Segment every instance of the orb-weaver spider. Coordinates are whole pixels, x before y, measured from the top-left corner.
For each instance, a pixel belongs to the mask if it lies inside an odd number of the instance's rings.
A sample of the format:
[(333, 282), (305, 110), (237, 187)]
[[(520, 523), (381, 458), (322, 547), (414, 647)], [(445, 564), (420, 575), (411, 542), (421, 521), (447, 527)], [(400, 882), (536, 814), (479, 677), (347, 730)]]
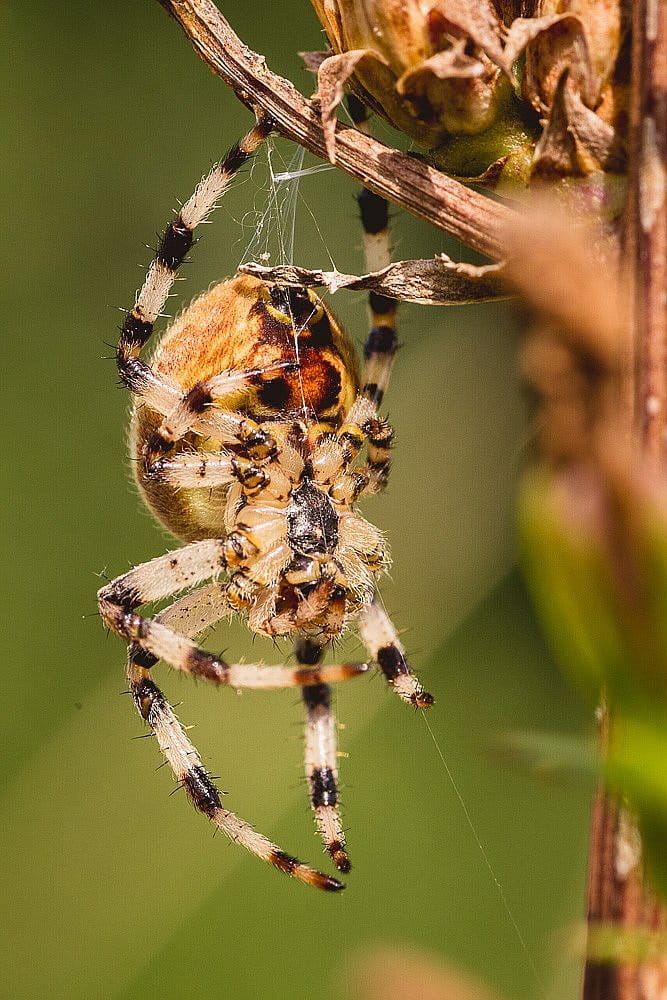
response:
[[(130, 443), (139, 490), (157, 519), (186, 544), (120, 576), (98, 592), (103, 621), (128, 642), (128, 685), (141, 716), (148, 722), (165, 757), (196, 808), (246, 849), (301, 881), (330, 891), (344, 885), (288, 855), (225, 807), (198, 754), (151, 675), (158, 660), (217, 685), (257, 688), (300, 686), (306, 709), (306, 771), (317, 828), (338, 872), (350, 870), (338, 805), (335, 721), (330, 706), (330, 683), (362, 675), (368, 664), (319, 665), (324, 649), (356, 617), (364, 645), (398, 695), (409, 704), (425, 708), (433, 703), (409, 667), (395, 629), (375, 595), (376, 579), (389, 561), (381, 533), (356, 512), (356, 500), (386, 487), (392, 429), (378, 414), (397, 346), (394, 301), (370, 294), (371, 323), (361, 384), (349, 338), (323, 301), (308, 289), (271, 285), (245, 274), (223, 281), (192, 303), (164, 332), (150, 364), (140, 357), (198, 227), (215, 207), (233, 177), (271, 132), (272, 121), (260, 116), (256, 125), (201, 182), (165, 231), (133, 308), (126, 315), (116, 353), (121, 381), (134, 395)], [(234, 611), (244, 615), (251, 630), (271, 636), (295, 636), (296, 667), (229, 664), (196, 645), (193, 639)], [(388, 253), (387, 204), (366, 190), (359, 197), (367, 254), (375, 267)], [(136, 613), (141, 605), (173, 597), (183, 590), (191, 591), (151, 618)], [(368, 450), (365, 465), (353, 465), (363, 446)]]

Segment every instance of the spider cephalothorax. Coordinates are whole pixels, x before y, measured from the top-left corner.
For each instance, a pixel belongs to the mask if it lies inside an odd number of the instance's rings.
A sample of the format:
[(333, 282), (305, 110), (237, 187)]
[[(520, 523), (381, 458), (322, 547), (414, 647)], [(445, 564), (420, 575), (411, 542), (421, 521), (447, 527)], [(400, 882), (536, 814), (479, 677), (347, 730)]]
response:
[[(342, 884), (289, 856), (225, 808), (193, 745), (151, 676), (158, 660), (219, 685), (260, 688), (301, 686), (307, 711), (306, 772), (318, 829), (339, 872), (350, 868), (338, 806), (336, 734), (328, 684), (365, 673), (367, 663), (319, 666), (325, 648), (355, 618), (366, 647), (402, 700), (422, 708), (434, 701), (411, 671), (395, 630), (375, 595), (376, 578), (389, 561), (381, 533), (356, 511), (357, 500), (386, 486), (392, 429), (378, 414), (396, 348), (395, 302), (371, 295), (372, 327), (366, 344), (364, 373), (360, 382), (350, 340), (327, 306), (312, 291), (267, 284), (244, 274), (221, 283), (194, 301), (162, 336), (149, 366), (139, 355), (165, 302), (177, 269), (193, 241), (193, 229), (209, 215), (233, 174), (271, 130), (264, 119), (203, 180), (165, 232), (142, 289), (122, 328), (117, 355), (120, 377), (135, 396), (131, 430), (133, 466), (141, 492), (156, 517), (186, 545), (122, 575), (98, 593), (102, 619), (128, 642), (128, 680), (138, 709), (195, 806), (244, 847), (298, 879), (325, 889), (342, 889)], [(271, 636), (294, 636), (297, 667), (228, 664), (192, 641), (233, 611), (244, 615), (251, 630)], [(386, 244), (386, 203), (365, 191), (360, 201), (369, 255)], [(139, 615), (140, 606), (172, 597), (188, 591), (153, 617)], [(366, 461), (357, 462), (365, 446)]]
[(256, 489), (242, 487), (230, 490), (228, 497), (229, 532), (225, 540), (225, 566), (231, 575), (227, 592), (230, 605), (246, 612), (251, 629), (270, 635), (285, 635), (303, 631), (323, 643), (338, 638), (348, 619), (374, 598), (374, 575), (387, 564), (385, 549), (380, 532), (353, 509), (353, 497), (365, 479), (364, 474), (345, 471), (348, 460), (342, 457), (337, 448), (339, 437), (326, 437), (313, 447), (305, 423), (283, 428), (292, 444), (279, 446), (277, 455), (262, 468), (262, 484)]

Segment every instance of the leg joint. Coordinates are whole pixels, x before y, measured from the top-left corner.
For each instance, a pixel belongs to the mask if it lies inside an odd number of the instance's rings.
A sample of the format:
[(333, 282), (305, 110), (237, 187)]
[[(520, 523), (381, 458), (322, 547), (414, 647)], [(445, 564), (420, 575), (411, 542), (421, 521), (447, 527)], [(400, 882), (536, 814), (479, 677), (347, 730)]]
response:
[(331, 692), (329, 686), (323, 683), (303, 686), (302, 693), (303, 701), (310, 710), (320, 707), (329, 709), (331, 701)]
[(145, 720), (149, 721), (154, 708), (157, 710), (164, 707), (165, 702), (163, 694), (154, 682), (148, 678), (144, 678), (131, 687), (133, 697), (138, 710), (141, 715)]
[(323, 806), (335, 806), (338, 799), (336, 781), (335, 775), (331, 768), (317, 768), (312, 771), (309, 778), (311, 799), (313, 808), (317, 808)]
[(156, 253), (156, 259), (173, 271), (179, 267), (193, 243), (193, 234), (180, 216), (169, 224), (162, 237)]
[(220, 793), (209, 777), (205, 769), (201, 766), (196, 766), (187, 772), (181, 782), (195, 808), (211, 818), (221, 806)]
[(393, 354), (397, 348), (397, 335), (394, 327), (386, 325), (379, 325), (371, 327), (364, 349), (364, 355), (366, 359), (373, 355), (379, 355)]

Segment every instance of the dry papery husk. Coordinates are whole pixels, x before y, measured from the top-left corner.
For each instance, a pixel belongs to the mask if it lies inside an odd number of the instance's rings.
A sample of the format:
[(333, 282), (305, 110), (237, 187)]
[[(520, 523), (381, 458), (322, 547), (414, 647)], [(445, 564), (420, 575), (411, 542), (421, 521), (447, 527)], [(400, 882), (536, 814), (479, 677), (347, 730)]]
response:
[[(537, 111), (550, 140), (537, 146), (535, 161), (538, 172), (564, 175), (621, 169), (626, 87), (619, 77), (618, 57), (627, 31), (623, 0), (546, 0), (533, 4), (467, 0), (312, 0), (332, 48), (328, 53), (304, 53), (307, 65), (318, 72), (318, 96), (329, 157), (335, 159), (335, 111), (347, 89), (425, 149), (436, 150), (457, 137), (483, 134), (504, 118), (515, 122), (519, 94), (532, 114)], [(576, 135), (576, 149), (559, 158), (553, 156), (553, 144), (571, 128)], [(525, 52), (525, 70), (519, 83), (517, 61)]]
[(332, 293), (345, 289), (353, 291), (372, 291), (390, 298), (422, 305), (460, 305), (509, 298), (512, 293), (503, 282), (503, 264), (476, 265), (452, 261), (444, 253), (432, 259), (397, 261), (382, 269), (359, 276), (335, 271), (326, 271), (289, 265), (266, 266), (255, 263), (242, 264), (239, 270), (268, 282), (309, 287), (323, 287)]

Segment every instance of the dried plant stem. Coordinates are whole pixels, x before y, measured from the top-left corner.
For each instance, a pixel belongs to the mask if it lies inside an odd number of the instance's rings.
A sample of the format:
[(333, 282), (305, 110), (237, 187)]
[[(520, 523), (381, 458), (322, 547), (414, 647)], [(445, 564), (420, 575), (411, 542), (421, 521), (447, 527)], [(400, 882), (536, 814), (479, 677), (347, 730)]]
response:
[[(644, 929), (648, 931), (663, 931), (667, 925), (664, 907), (655, 900), (645, 883), (641, 862), (641, 842), (634, 818), (601, 789), (596, 797), (591, 832), (589, 883), (589, 925), (604, 925), (622, 929)], [(589, 960), (586, 964), (583, 995), (585, 1000), (664, 1000), (666, 977), (665, 959), (661, 958), (643, 962), (612, 964)]]
[[(632, 83), (630, 133), (630, 172), (624, 236), (624, 252), (633, 299), (635, 365), (628, 365), (622, 403), (633, 410), (640, 446), (655, 469), (665, 469), (667, 418), (667, 39), (667, 12), (661, 0), (636, 0), (632, 4)], [(588, 924), (607, 923), (620, 928), (663, 929), (667, 924), (665, 908), (656, 903), (644, 879), (641, 858), (641, 840), (633, 817), (601, 787), (593, 809), (589, 855)], [(583, 987), (583, 1000), (663, 1000), (667, 982), (667, 959), (647, 963), (613, 965), (587, 961)]]
[(657, 467), (664, 467), (667, 445), (667, 144), (667, 12), (661, 0), (636, 0), (632, 5), (633, 31), (632, 58), (633, 70), (631, 108), (631, 147), (629, 189), (626, 234), (626, 250), (634, 288), (635, 336), (637, 355), (636, 414), (645, 453), (652, 459)]
[[(513, 215), (511, 209), (476, 192), (416, 159), (388, 147), (357, 129), (337, 126), (335, 165), (370, 189), (415, 215), (455, 236), (471, 248), (495, 260), (502, 258), (503, 234)], [(204, 62), (231, 87), (242, 102), (252, 109), (261, 109), (273, 119), (276, 131), (323, 159), (328, 159), (320, 116), (316, 107), (302, 96), (290, 82), (270, 70), (265, 59), (243, 44), (211, 0), (160, 0), (161, 4), (178, 22)]]
[[(596, 795), (592, 814), (589, 859), (587, 920), (589, 927), (604, 925), (623, 929), (644, 928), (648, 930), (662, 930), (666, 926), (664, 910), (655, 900), (644, 881), (641, 841), (634, 817), (606, 791), (602, 784)], [(583, 987), (583, 1000), (664, 1000), (665, 969), (661, 961), (613, 964), (589, 959), (586, 964)], [(604, 749), (608, 738), (606, 714), (602, 722), (601, 744)]]

